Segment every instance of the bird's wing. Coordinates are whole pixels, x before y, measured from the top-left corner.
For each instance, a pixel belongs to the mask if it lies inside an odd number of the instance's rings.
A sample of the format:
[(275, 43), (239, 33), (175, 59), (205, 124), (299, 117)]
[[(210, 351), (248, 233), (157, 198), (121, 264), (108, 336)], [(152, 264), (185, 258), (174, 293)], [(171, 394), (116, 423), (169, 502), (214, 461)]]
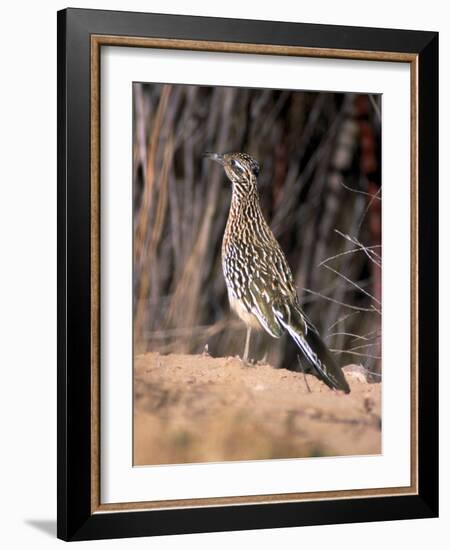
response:
[(250, 274), (247, 288), (248, 300), (252, 313), (256, 316), (266, 331), (274, 337), (278, 338), (282, 336), (285, 331), (273, 309), (273, 303), (278, 300), (287, 301), (297, 300), (297, 297), (292, 274), (282, 251), (277, 243), (268, 246), (264, 243), (252, 244), (253, 253), (252, 270)]
[(248, 292), (250, 295), (249, 304), (251, 312), (255, 315), (265, 330), (273, 337), (278, 338), (282, 336), (284, 332), (284, 330), (280, 324), (273, 310), (271, 303), (271, 296), (260, 278), (255, 278), (249, 283)]

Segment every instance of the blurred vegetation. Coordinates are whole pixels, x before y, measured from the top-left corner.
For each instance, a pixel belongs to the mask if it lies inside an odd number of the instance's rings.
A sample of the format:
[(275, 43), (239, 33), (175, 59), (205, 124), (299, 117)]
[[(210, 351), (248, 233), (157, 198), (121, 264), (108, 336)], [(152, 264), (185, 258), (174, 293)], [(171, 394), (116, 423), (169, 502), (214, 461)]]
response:
[[(197, 353), (207, 348), (212, 356), (242, 355), (246, 328), (230, 311), (221, 265), (221, 244), (231, 197), (231, 187), (221, 167), (202, 158), (204, 152), (247, 151), (260, 162), (259, 192), (263, 211), (284, 251), (295, 276), (299, 296), (304, 308), (342, 364), (361, 363), (374, 372), (380, 372), (381, 339), (381, 102), (379, 96), (354, 94), (136, 83), (133, 87), (134, 277), (134, 335), (135, 353), (147, 351)], [(250, 355), (258, 361), (267, 353), (271, 365), (298, 369), (295, 345), (287, 338), (276, 340), (262, 332), (253, 336)]]

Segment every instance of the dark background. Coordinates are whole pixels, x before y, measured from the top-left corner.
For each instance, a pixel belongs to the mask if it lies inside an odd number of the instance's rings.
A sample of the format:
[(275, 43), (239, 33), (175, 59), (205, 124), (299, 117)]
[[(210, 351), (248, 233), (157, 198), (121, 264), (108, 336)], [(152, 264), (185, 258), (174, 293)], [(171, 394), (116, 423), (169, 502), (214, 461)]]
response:
[[(230, 311), (221, 266), (221, 244), (231, 197), (231, 187), (221, 167), (202, 158), (204, 152), (247, 151), (260, 162), (259, 191), (263, 211), (287, 257), (295, 278), (299, 297), (305, 310), (341, 364), (361, 363), (376, 374), (380, 372), (381, 338), (381, 98), (377, 95), (134, 83), (133, 88), (134, 134), (133, 138), (134, 172), (134, 318), (135, 354), (147, 351), (201, 353), (207, 347), (212, 356), (242, 355), (246, 328)], [(258, 361), (267, 353), (270, 364), (297, 370), (296, 347), (286, 338), (276, 340), (262, 332), (253, 335), (250, 356)]]

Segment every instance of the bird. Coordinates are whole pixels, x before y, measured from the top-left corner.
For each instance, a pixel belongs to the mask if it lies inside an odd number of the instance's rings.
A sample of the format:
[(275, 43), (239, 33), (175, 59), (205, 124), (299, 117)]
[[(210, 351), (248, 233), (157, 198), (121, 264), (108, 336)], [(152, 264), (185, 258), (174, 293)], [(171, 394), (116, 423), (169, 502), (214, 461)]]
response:
[(207, 152), (205, 157), (220, 164), (232, 185), (232, 198), (222, 242), (222, 268), (231, 308), (245, 324), (247, 328), (243, 361), (247, 364), (252, 329), (263, 330), (274, 338), (279, 338), (286, 333), (292, 338), (313, 373), (331, 389), (350, 393), (350, 388), (341, 369), (336, 363), (316, 328), (303, 311), (300, 305), (291, 270), (280, 246), (264, 217), (261, 209), (257, 185), (257, 180), (260, 170), (258, 162), (247, 153), (239, 152), (221, 154)]

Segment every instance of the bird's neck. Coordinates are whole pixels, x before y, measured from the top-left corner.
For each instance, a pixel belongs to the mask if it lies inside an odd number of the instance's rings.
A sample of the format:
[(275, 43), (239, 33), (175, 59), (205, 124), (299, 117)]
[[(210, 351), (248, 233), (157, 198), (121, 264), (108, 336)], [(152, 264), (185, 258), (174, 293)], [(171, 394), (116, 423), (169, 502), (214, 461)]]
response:
[(248, 189), (243, 190), (234, 184), (233, 187), (232, 196), (227, 225), (227, 231), (233, 233), (233, 227), (237, 228), (241, 226), (248, 226), (252, 222), (259, 220), (263, 217), (260, 205), (259, 196), (257, 190), (256, 185)]
[(259, 204), (259, 197), (256, 184), (256, 179), (255, 181), (242, 183), (238, 182), (233, 182), (233, 190), (231, 198), (231, 209), (236, 210), (242, 210), (246, 205), (253, 204)]
[(253, 185), (249, 186), (240, 185), (239, 183), (233, 183), (232, 190), (232, 197), (231, 201), (230, 212), (241, 213), (251, 206), (252, 207), (256, 206), (260, 208), (259, 196), (257, 191), (256, 182), (254, 182)]

